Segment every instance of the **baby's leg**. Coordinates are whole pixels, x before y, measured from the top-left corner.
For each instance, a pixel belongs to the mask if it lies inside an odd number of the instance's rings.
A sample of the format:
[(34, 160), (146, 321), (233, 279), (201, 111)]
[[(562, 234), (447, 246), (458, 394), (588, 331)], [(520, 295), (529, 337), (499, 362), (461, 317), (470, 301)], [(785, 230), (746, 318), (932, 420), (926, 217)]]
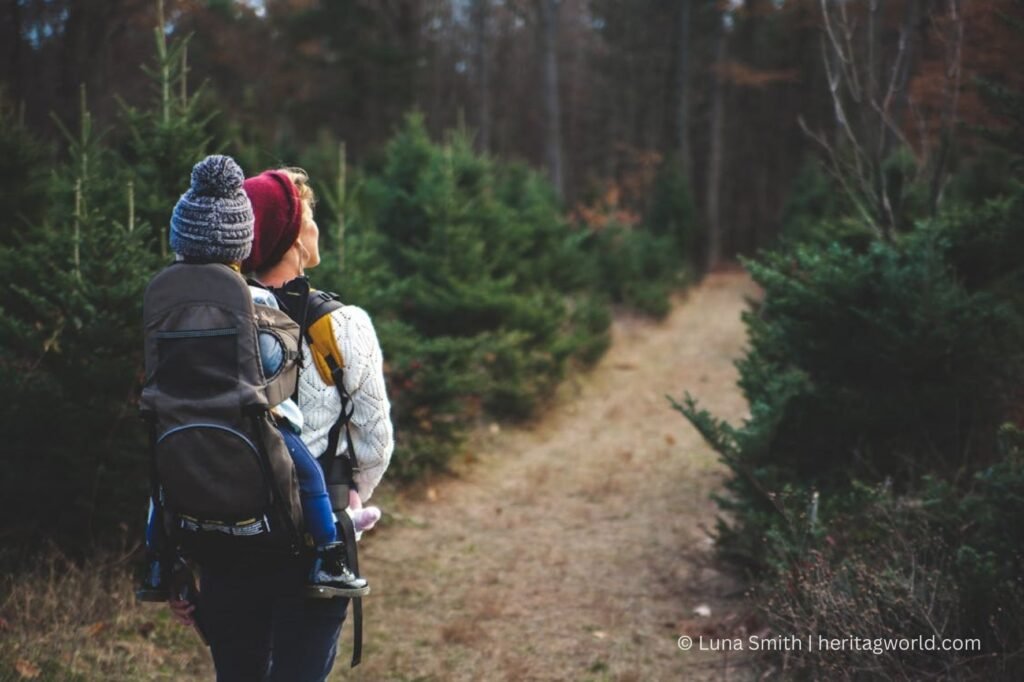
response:
[(337, 534), (334, 514), (332, 510), (321, 466), (309, 451), (299, 436), (285, 427), (279, 430), (294, 462), (300, 490), (300, 496), (306, 528), (318, 548), (337, 541)]

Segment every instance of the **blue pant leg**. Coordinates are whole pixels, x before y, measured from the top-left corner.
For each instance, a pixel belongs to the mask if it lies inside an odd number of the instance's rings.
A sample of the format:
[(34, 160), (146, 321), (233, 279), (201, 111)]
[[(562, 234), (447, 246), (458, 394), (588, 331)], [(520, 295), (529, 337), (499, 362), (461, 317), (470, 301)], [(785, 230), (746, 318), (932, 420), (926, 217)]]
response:
[(293, 598), (280, 598), (275, 605), (271, 673), (268, 682), (322, 682), (326, 680), (333, 666), (337, 654), (338, 644), (349, 600), (345, 598), (325, 599)]
[(300, 496), (306, 528), (318, 547), (337, 541), (337, 531), (322, 469), (318, 461), (314, 458), (298, 435), (286, 428), (278, 428), (294, 462), (300, 490)]
[(324, 682), (332, 668), (348, 603), (348, 599), (312, 599), (304, 597), (305, 580), (309, 572), (309, 559), (287, 559), (282, 562), (271, 562), (257, 557), (226, 564), (202, 566), (200, 602), (197, 613), (209, 641), (217, 673), (217, 682)]

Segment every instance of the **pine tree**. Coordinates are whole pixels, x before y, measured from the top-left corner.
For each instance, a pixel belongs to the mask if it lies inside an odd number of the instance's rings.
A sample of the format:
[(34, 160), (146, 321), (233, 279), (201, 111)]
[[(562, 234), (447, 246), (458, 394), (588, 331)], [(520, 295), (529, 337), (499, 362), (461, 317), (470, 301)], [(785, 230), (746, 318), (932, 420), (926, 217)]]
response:
[(212, 141), (206, 128), (216, 113), (205, 111), (202, 88), (191, 94), (188, 88), (188, 37), (168, 42), (161, 1), (159, 5), (158, 24), (154, 29), (155, 53), (153, 64), (142, 68), (151, 80), (155, 96), (150, 108), (142, 110), (121, 103), (129, 134), (122, 153), (133, 172), (136, 191), (136, 208), (140, 221), (150, 227), (152, 244), (164, 259), (168, 257), (168, 230), (170, 214), (176, 199), (187, 188), (192, 166), (206, 155)]
[(14, 247), (0, 247), (0, 277), (13, 284), (0, 294), (0, 349), (2, 381), (18, 399), (4, 402), (0, 415), (8, 449), (14, 453), (3, 480), (2, 502), (6, 517), (26, 520), (25, 533), (63, 534), (74, 548), (94, 540), (93, 531), (107, 530), (123, 519), (124, 504), (133, 488), (124, 482), (137, 479), (145, 461), (143, 444), (133, 416), (141, 356), (139, 320), (142, 289), (155, 264), (134, 219), (129, 177), (119, 158), (103, 145), (104, 135), (94, 129), (83, 86), (79, 125), (74, 133), (58, 121), (67, 138), (68, 160), (54, 171), (50, 191), (53, 198), (41, 225)]
[(335, 259), (327, 259), (316, 275), (317, 284), (336, 287), (348, 301), (370, 309), (389, 358), (389, 393), (406, 454), (395, 473), (410, 476), (425, 468), (443, 466), (470, 423), (486, 411), (495, 416), (525, 417), (549, 394), (571, 361), (592, 362), (607, 344), (608, 310), (584, 291), (592, 264), (559, 212), (550, 184), (521, 166), (499, 164), (476, 153), (467, 134), (453, 133), (443, 145), (431, 143), (420, 117), (412, 117), (388, 146), (380, 169), (361, 178), (358, 195), (345, 204), (353, 209), (346, 238), (346, 272), (339, 272)]
[(60, 537), (69, 549), (104, 543), (118, 523), (138, 524), (142, 521), (146, 487), (147, 447), (136, 413), (142, 366), (141, 300), (145, 286), (167, 255), (167, 227), (172, 206), (188, 184), (190, 169), (208, 144), (197, 102), (187, 96), (184, 42), (168, 46), (163, 26), (156, 28), (157, 66), (148, 70), (159, 94), (151, 110), (124, 109), (130, 135), (119, 154), (112, 146), (110, 134), (94, 126), (83, 86), (77, 126), (55, 121), (65, 137), (67, 158), (51, 172), (47, 193), (52, 199), (33, 230), (20, 235), (16, 246), (0, 245), (0, 278), (13, 284), (0, 292), (0, 380), (18, 397), (0, 406), (0, 428), (5, 434), (5, 448), (13, 454), (0, 484), (0, 504), (7, 519), (23, 519), (25, 537)]

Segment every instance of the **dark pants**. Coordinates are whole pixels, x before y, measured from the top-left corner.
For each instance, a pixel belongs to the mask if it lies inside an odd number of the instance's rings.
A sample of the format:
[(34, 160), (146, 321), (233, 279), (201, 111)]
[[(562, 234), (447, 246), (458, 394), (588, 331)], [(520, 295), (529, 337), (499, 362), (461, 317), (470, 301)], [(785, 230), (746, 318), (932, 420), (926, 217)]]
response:
[(320, 682), (326, 679), (334, 663), (340, 633), (349, 599), (305, 599), (302, 594), (309, 568), (309, 561), (294, 561), (271, 565), (258, 561), (238, 561), (227, 564), (210, 564), (201, 567), (200, 603), (197, 609), (198, 619), (209, 642), (219, 682)]

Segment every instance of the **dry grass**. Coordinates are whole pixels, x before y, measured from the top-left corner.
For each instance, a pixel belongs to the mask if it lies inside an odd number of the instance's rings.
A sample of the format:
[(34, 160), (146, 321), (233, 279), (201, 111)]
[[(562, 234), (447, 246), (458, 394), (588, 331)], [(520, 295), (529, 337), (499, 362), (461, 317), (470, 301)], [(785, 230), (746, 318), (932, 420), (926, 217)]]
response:
[(54, 548), (45, 554), (34, 571), (5, 576), (0, 595), (0, 680), (167, 680), (208, 679), (211, 672), (204, 653), (196, 644), (192, 633), (171, 622), (165, 608), (135, 604), (128, 554), (98, 556), (83, 566), (64, 557)]

